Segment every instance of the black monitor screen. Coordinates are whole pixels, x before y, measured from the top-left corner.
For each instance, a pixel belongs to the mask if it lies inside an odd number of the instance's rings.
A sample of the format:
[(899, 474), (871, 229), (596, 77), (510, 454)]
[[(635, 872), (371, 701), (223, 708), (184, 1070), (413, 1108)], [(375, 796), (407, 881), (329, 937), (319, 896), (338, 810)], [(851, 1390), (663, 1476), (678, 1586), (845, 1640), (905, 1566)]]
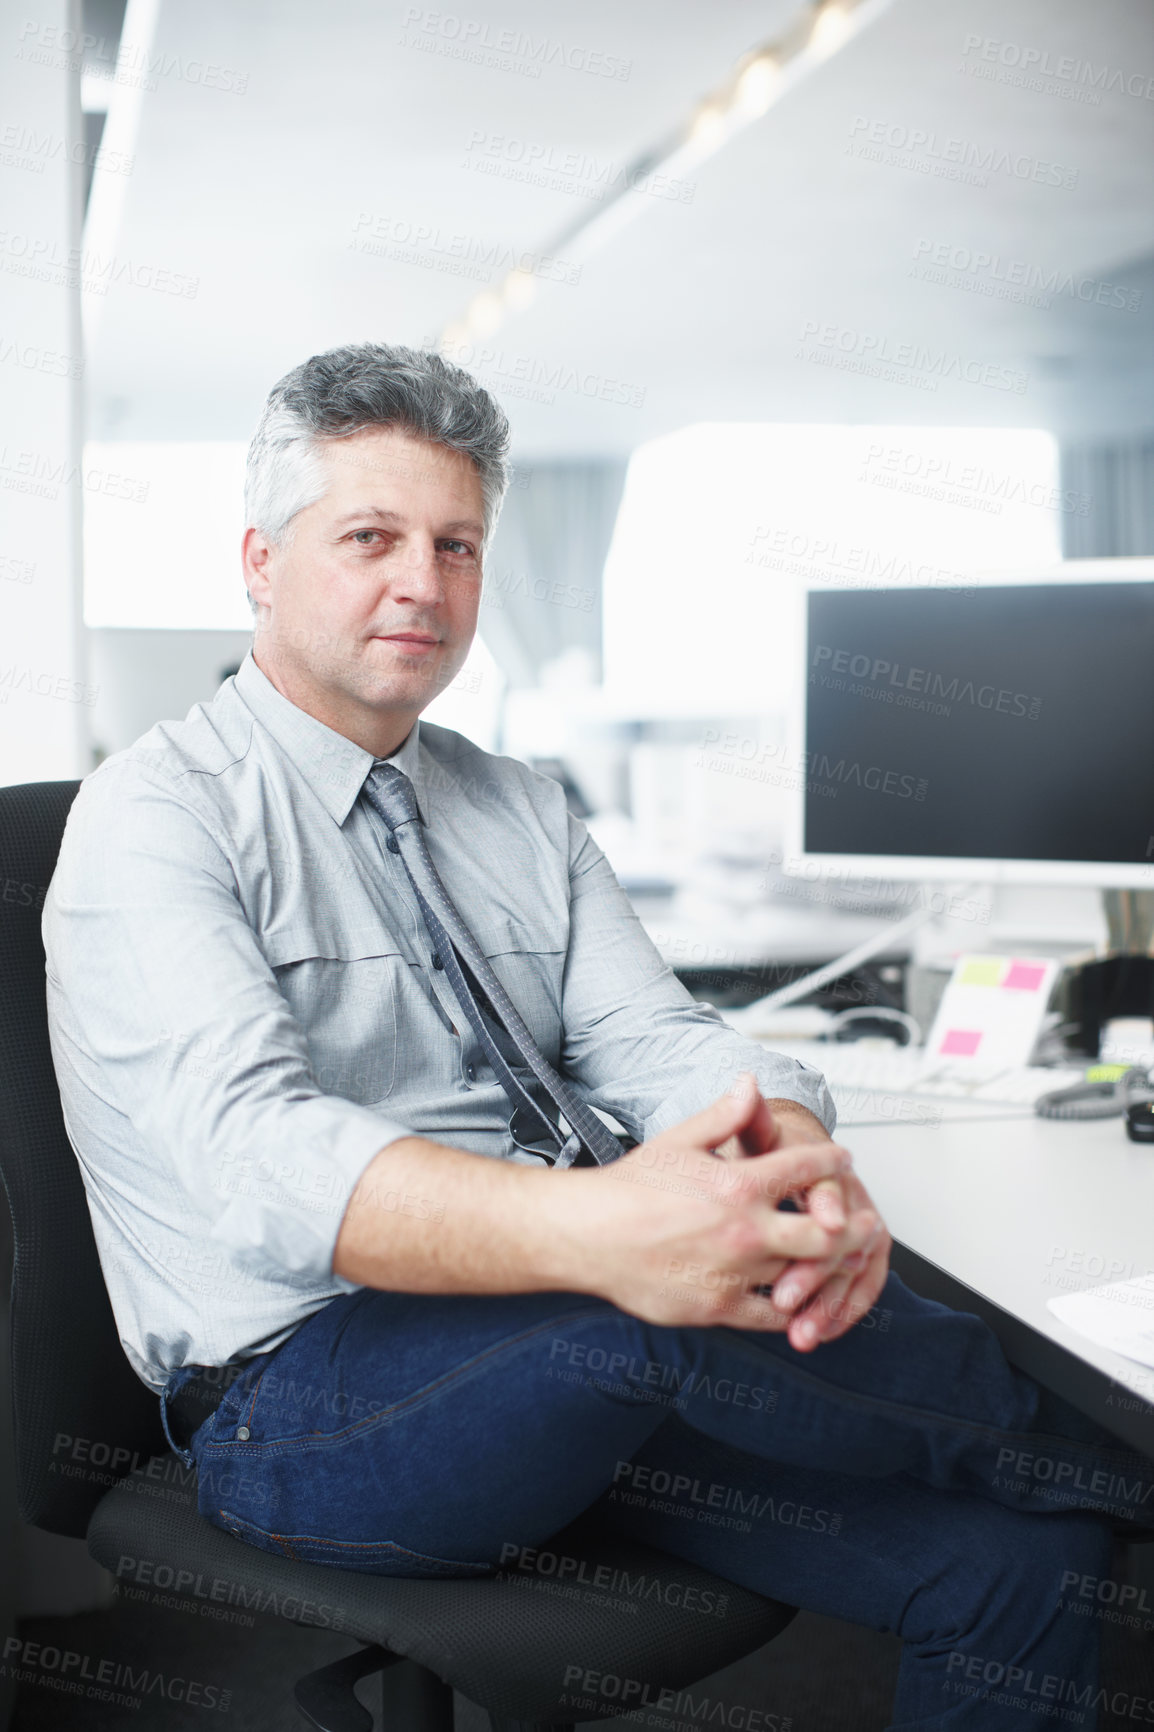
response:
[(819, 591), (808, 596), (804, 847), (815, 853), (1114, 863), (1154, 862), (1154, 581), (990, 586), (953, 590)]

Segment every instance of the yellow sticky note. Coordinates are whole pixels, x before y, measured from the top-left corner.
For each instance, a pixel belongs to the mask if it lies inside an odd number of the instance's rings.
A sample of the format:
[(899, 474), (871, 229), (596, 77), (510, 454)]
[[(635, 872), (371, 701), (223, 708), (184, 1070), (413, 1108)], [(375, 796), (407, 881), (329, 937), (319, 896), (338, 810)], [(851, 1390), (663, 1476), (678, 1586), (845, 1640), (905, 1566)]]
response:
[(1004, 967), (1004, 959), (973, 959), (966, 962), (963, 966), (959, 976), (959, 984), (997, 987), (1000, 983)]

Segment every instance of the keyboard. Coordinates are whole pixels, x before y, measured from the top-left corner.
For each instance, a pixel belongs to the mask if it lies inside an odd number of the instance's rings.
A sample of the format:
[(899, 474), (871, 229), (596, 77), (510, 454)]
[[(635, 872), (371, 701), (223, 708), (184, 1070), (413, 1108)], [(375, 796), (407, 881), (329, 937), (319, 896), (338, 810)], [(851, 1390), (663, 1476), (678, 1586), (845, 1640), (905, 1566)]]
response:
[(906, 1095), (940, 1101), (949, 1100), (1032, 1106), (1041, 1095), (1083, 1082), (1086, 1069), (1069, 1066), (1041, 1067), (1007, 1067), (1001, 1071), (928, 1059), (923, 1049), (861, 1042), (846, 1043), (766, 1039), (761, 1043), (823, 1072), (834, 1098), (868, 1095)]

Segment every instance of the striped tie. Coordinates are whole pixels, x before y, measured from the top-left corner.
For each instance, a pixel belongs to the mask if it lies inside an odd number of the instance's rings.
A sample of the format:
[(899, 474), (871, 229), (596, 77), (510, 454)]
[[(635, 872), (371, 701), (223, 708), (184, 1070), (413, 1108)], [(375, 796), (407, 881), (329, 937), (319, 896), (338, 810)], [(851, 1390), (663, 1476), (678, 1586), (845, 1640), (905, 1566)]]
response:
[[(596, 1164), (608, 1164), (622, 1155), (622, 1144), (594, 1112), (579, 1099), (544, 1056), (447, 891), (428, 851), (411, 780), (396, 765), (377, 764), (366, 779), (363, 791), (367, 802), (389, 829), (387, 847), (401, 858), (434, 945), (434, 965), (441, 966), (497, 1077), (515, 1109), (522, 1111), (536, 1128), (533, 1133), (560, 1147), (553, 1166), (568, 1168), (583, 1150)], [(495, 1041), (479, 999), (466, 977), (465, 969), (516, 1048), (519, 1056), (568, 1124), (572, 1134), (565, 1139), (515, 1074)]]

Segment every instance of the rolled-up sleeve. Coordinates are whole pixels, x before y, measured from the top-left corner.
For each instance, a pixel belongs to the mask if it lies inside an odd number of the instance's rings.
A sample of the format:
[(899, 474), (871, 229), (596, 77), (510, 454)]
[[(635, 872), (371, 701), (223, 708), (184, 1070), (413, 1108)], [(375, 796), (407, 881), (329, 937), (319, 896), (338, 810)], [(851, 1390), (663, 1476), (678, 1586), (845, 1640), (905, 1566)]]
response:
[[(70, 1101), (93, 1093), (131, 1124), (152, 1170), (134, 1174), (130, 1161), (100, 1175), (102, 1188), (138, 1200), (165, 1190), (177, 1208), (191, 1206), (235, 1266), (288, 1283), (353, 1286), (331, 1273), (334, 1248), (349, 1196), (375, 1152), (411, 1129), (363, 1105), (322, 1091), (311, 1072), (308, 1046), (242, 907), (233, 869), (208, 824), (175, 790), (131, 760), (109, 765), (84, 783), (72, 810), (43, 918), (53, 1055), (68, 1121)], [(91, 1158), (92, 1142), (68, 1124), (81, 1161)], [(85, 1086), (69, 1089), (70, 1072)]]
[(578, 820), (570, 819), (570, 933), (564, 980), (564, 1065), (590, 1103), (613, 1115), (638, 1139), (650, 1137), (700, 1110), (726, 1090), (740, 1071), (753, 1071), (765, 1096), (794, 1101), (810, 1110), (832, 1135), (837, 1112), (821, 1074), (730, 1029), (712, 1007), (698, 1003), (674, 975), (643, 928), (604, 855)]

